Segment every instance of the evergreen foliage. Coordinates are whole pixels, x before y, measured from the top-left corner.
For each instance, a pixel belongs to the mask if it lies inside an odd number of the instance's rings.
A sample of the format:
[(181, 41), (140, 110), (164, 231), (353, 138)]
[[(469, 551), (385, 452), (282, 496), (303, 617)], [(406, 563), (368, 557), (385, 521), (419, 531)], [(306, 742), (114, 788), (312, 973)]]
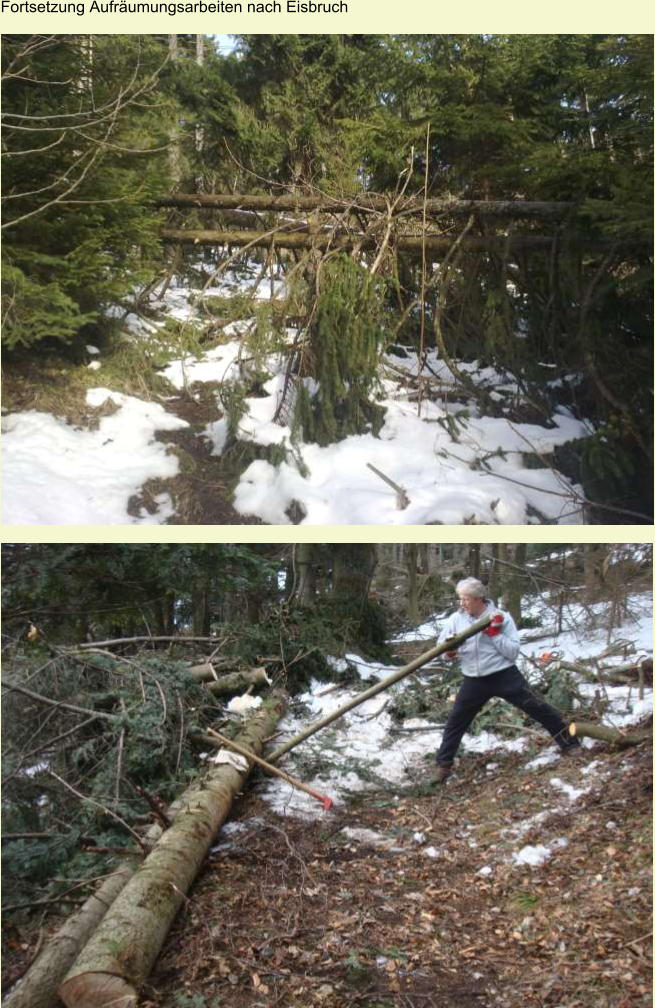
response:
[(157, 237), (159, 214), (148, 207), (149, 200), (167, 186), (166, 124), (173, 105), (164, 95), (155, 93), (165, 56), (152, 36), (3, 36), (3, 287), (3, 337), (7, 348), (27, 347), (49, 337), (66, 343), (139, 284), (150, 278), (159, 252)]
[(377, 385), (379, 361), (385, 344), (383, 285), (345, 255), (340, 255), (325, 262), (320, 274), (320, 288), (309, 332), (302, 373), (312, 377), (312, 392), (306, 382), (300, 384), (295, 412), (294, 426), (301, 431), (305, 440), (325, 445), (347, 436), (371, 430), (377, 434), (383, 422), (383, 409), (370, 399)]
[[(397, 299), (406, 319), (393, 339), (414, 347), (441, 338), (450, 356), (514, 371), (536, 420), (563, 406), (593, 421), (589, 443), (566, 450), (568, 475), (582, 481), (589, 496), (644, 512), (652, 496), (652, 141), (653, 37), (601, 34), (304, 35), (238, 35), (236, 51), (222, 58), (207, 37), (177, 35), (173, 59), (166, 35), (4, 35), (2, 42), (3, 94), (3, 339), (10, 367), (23, 351), (96, 338), (108, 315), (154, 277), (164, 264), (158, 234), (163, 218), (150, 201), (174, 187), (203, 191), (285, 192), (354, 195), (364, 190), (442, 197), (574, 201), (575, 218), (547, 228), (557, 238), (551, 250), (508, 255), (503, 236), (513, 232), (530, 236), (545, 229), (527, 220), (496, 229), (499, 238), (485, 253), (459, 249), (447, 266), (429, 262), (427, 278), (417, 256), (391, 254), (394, 291), (365, 275), (371, 260), (329, 256), (318, 273), (317, 303), (310, 319), (296, 407), (296, 429), (320, 444), (381, 426), (383, 415), (374, 401), (376, 366), (387, 336), (383, 299)], [(443, 231), (456, 239), (464, 224), (444, 218)], [(469, 235), (488, 234), (484, 219), (471, 221)], [(233, 426), (241, 406), (238, 393), (229, 408)]]

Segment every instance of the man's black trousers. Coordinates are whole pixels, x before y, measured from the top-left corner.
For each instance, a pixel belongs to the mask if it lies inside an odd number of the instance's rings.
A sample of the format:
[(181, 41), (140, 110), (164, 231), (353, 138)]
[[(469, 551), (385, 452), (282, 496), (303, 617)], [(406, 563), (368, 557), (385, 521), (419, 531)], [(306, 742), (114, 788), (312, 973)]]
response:
[(492, 697), (500, 697), (527, 714), (542, 725), (562, 748), (579, 745), (579, 741), (569, 735), (565, 724), (558, 711), (535, 694), (515, 665), (481, 677), (464, 676), (446, 725), (441, 745), (437, 754), (437, 764), (450, 766), (464, 734), (476, 715)]

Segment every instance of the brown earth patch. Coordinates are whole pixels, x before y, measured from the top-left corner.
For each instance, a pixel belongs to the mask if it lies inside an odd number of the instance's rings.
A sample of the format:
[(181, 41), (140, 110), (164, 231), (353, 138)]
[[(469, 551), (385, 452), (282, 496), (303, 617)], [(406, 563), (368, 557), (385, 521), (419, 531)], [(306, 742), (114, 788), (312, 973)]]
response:
[[(375, 1008), (454, 1005), (514, 1008), (641, 1008), (651, 1007), (652, 746), (619, 753), (601, 745), (577, 758), (525, 772), (526, 754), (503, 757), (497, 770), (488, 770), (489, 755), (463, 758), (445, 790), (434, 796), (373, 791), (310, 822), (276, 815), (263, 800), (258, 778), (234, 807), (232, 820), (244, 823), (243, 832), (221, 835), (174, 926), (144, 993), (143, 1008), (341, 1008), (344, 1004)], [(511, 855), (529, 843), (552, 847), (552, 857), (539, 867), (516, 866)], [(555, 776), (577, 788), (592, 787), (570, 807), (549, 782)], [(348, 837), (344, 827), (373, 829), (387, 840), (385, 847)], [(516, 829), (544, 810), (549, 819), (519, 836)], [(599, 762), (594, 774), (581, 773), (592, 760)]]

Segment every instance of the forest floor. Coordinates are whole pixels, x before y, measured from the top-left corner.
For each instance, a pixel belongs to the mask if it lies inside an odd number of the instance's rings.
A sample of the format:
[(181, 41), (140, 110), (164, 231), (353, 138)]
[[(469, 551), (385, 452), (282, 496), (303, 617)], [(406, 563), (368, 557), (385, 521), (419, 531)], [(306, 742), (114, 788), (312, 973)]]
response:
[[(460, 1006), (519, 1008), (645, 1008), (652, 1004), (652, 744), (617, 752), (602, 744), (559, 762), (557, 773), (565, 787), (581, 788), (575, 804), (547, 819), (549, 836), (558, 835), (553, 855), (542, 864), (518, 863), (510, 856), (518, 835), (526, 846), (543, 841), (551, 765), (523, 774), (525, 754), (508, 754), (501, 764), (490, 764), (486, 754), (464, 755), (446, 786), (433, 795), (420, 787), (371, 791), (335, 811), (317, 811), (315, 822), (274, 814), (253, 785), (235, 804), (231, 821), (241, 823), (240, 831), (224, 829), (173, 928), (144, 991), (143, 1008), (332, 1008), (356, 1004), (366, 1008)], [(535, 735), (530, 744), (536, 756), (547, 743)]]
[(258, 517), (240, 514), (232, 504), (233, 486), (239, 475), (234, 471), (229, 453), (213, 454), (211, 443), (201, 435), (203, 429), (223, 415), (214, 398), (203, 385), (195, 396), (183, 394), (168, 398), (167, 410), (190, 425), (178, 430), (162, 432), (156, 435), (158, 440), (167, 445), (172, 443), (180, 464), (178, 476), (164, 480), (150, 480), (145, 483), (140, 494), (131, 500), (127, 510), (137, 515), (142, 507), (156, 511), (156, 499), (161, 492), (170, 493), (175, 502), (176, 514), (170, 522), (179, 525), (207, 524), (232, 525), (264, 524)]

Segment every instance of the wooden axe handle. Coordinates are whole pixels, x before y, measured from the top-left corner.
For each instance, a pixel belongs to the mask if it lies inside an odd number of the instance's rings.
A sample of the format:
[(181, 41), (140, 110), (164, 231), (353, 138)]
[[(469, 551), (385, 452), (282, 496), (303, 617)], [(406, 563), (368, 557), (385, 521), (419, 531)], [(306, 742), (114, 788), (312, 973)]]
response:
[(255, 754), (212, 729), (206, 729), (208, 734), (246, 758), (261, 766), (272, 774), (277, 776), (320, 801), (327, 812), (334, 804), (332, 799), (321, 794), (303, 783)]

